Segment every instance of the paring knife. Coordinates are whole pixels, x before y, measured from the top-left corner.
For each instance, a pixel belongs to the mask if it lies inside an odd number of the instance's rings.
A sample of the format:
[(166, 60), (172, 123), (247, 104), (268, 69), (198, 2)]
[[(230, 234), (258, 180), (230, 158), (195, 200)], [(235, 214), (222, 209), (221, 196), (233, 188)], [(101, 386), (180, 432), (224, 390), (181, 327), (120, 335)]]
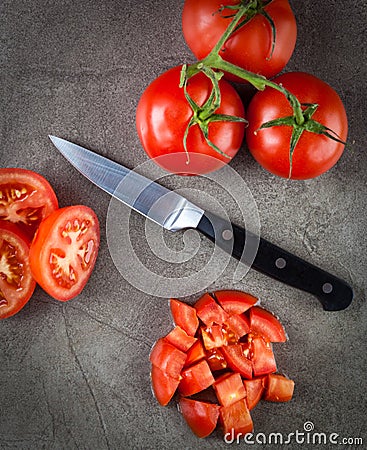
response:
[(328, 311), (343, 310), (349, 306), (353, 298), (353, 290), (346, 282), (313, 265), (260, 237), (254, 235), (250, 232), (210, 212), (206, 211), (195, 205), (177, 193), (166, 188), (123, 166), (78, 145), (54, 136), (49, 136), (52, 142), (71, 164), (93, 183), (128, 206), (167, 229), (171, 231), (175, 231), (193, 228), (199, 231), (221, 248), (229, 253), (238, 260), (242, 260), (245, 244), (252, 240), (258, 244), (257, 252), (252, 264), (252, 268), (289, 285), (314, 295), (319, 299), (324, 309)]

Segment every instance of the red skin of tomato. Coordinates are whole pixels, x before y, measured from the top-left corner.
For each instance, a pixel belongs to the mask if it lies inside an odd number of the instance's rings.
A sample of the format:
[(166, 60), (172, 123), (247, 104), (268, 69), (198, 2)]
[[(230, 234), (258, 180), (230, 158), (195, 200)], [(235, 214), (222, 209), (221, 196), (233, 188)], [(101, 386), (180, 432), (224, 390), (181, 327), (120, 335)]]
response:
[(258, 306), (255, 306), (250, 309), (249, 313), (250, 319), (250, 328), (252, 333), (260, 335), (264, 337), (271, 342), (286, 342), (287, 338), (284, 328), (278, 319), (270, 312)]
[[(181, 65), (167, 71), (154, 80), (145, 90), (138, 104), (136, 115), (136, 127), (142, 145), (148, 156), (167, 171), (183, 175), (191, 175), (208, 173), (218, 169), (232, 160), (241, 147), (244, 136), (245, 124), (237, 122), (217, 122), (209, 124), (209, 139), (228, 156), (223, 156), (207, 144), (199, 127), (195, 125), (191, 127), (187, 137), (187, 147), (189, 158), (185, 152), (183, 141), (186, 128), (193, 114), (192, 110), (185, 97), (183, 88), (179, 88)], [(221, 94), (221, 106), (216, 110), (216, 114), (225, 114), (244, 118), (244, 109), (241, 99), (233, 87), (222, 79), (219, 83)], [(208, 98), (212, 89), (212, 83), (206, 75), (199, 73), (188, 81), (188, 93), (198, 105), (202, 106)]]
[[(295, 47), (297, 34), (297, 27), (294, 15), (287, 0), (273, 0), (265, 9), (272, 19), (276, 28), (276, 38), (274, 51), (270, 59), (272, 41), (273, 37), (271, 27), (268, 20), (263, 16), (259, 14), (252, 18), (248, 23), (229, 38), (223, 47), (220, 56), (227, 61), (249, 71), (261, 74), (270, 78), (281, 72), (291, 57)], [(239, 0), (185, 0), (182, 18), (182, 24), (184, 37), (188, 45), (196, 57), (200, 60), (208, 55), (225, 31), (232, 19), (222, 17), (237, 11), (225, 10), (221, 13), (214, 14), (223, 5), (237, 5)], [(241, 80), (229, 74), (224, 75), (231, 80), (239, 81)]]
[[(263, 91), (256, 93), (249, 105), (247, 112), (249, 124), (246, 134), (246, 139), (249, 150), (261, 166), (275, 175), (288, 178), (290, 170), (290, 163), (289, 156), (292, 127), (288, 126), (276, 126), (259, 130), (262, 124), (277, 118), (291, 116), (293, 112), (288, 101), (283, 94), (271, 88), (267, 88)], [(298, 98), (301, 103), (315, 103), (319, 105), (312, 119), (333, 130), (343, 142), (347, 139), (348, 127), (347, 116), (342, 101), (338, 95), (327, 83), (312, 75), (301, 72), (290, 72), (273, 79), (276, 83), (281, 84)], [(333, 167), (342, 155), (344, 148), (344, 144), (336, 142), (325, 136), (304, 131), (296, 146), (293, 156), (291, 179), (307, 179), (316, 177)]]
[(0, 320), (13, 316), (22, 309), (31, 297), (36, 285), (31, 273), (29, 261), (29, 247), (30, 243), (28, 237), (23, 233), (21, 229), (11, 222), (0, 220), (0, 260), (3, 264), (0, 264)]
[(179, 401), (179, 409), (192, 431), (200, 438), (204, 438), (210, 435), (216, 427), (219, 415), (220, 408), (218, 405), (200, 401), (181, 397)]

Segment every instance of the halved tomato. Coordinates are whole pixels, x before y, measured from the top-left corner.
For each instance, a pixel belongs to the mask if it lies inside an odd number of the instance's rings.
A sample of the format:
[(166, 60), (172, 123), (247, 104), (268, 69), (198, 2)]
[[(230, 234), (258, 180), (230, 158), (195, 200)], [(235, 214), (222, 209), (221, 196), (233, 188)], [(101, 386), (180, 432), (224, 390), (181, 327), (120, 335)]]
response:
[(173, 318), (175, 324), (181, 327), (189, 336), (194, 336), (199, 325), (199, 320), (196, 314), (195, 308), (187, 304), (176, 299), (170, 299), (170, 307)]
[(43, 289), (54, 298), (61, 301), (66, 301), (72, 299), (82, 291), (92, 272), (97, 257), (100, 237), (99, 222), (93, 210), (86, 206), (79, 205), (62, 208), (54, 212), (41, 222), (30, 248), (30, 263), (33, 276)]
[(229, 406), (222, 406), (220, 410), (220, 416), (223, 427), (224, 436), (228, 433), (233, 434), (233, 437), (244, 436), (248, 433), (253, 432), (253, 424), (251, 416), (245, 400), (244, 398), (234, 403)]
[(213, 386), (214, 389), (219, 402), (223, 406), (229, 406), (238, 401), (246, 397), (246, 390), (241, 377), (240, 373), (232, 373), (230, 374), (226, 374), (216, 380)]
[(186, 354), (167, 341), (165, 338), (161, 338), (156, 341), (153, 347), (150, 354), (150, 360), (152, 364), (171, 377), (178, 380), (180, 379), (180, 374), (186, 360)]
[(31, 297), (36, 285), (35, 281), (32, 276), (29, 263), (29, 240), (16, 225), (9, 222), (0, 220), (0, 319), (8, 318), (21, 310)]
[(214, 293), (215, 297), (224, 310), (231, 315), (234, 314), (240, 314), (246, 311), (258, 302), (258, 298), (257, 298), (250, 294), (241, 291), (231, 290), (219, 290)]
[(262, 397), (265, 388), (265, 384), (266, 376), (262, 377), (255, 377), (250, 380), (245, 379), (243, 381), (246, 391), (246, 400), (249, 410), (252, 410), (258, 403)]
[(220, 408), (218, 405), (182, 397), (179, 401), (179, 409), (190, 428), (199, 438), (204, 438), (210, 435), (216, 427), (219, 415)]
[(278, 374), (269, 374), (267, 378), (266, 383), (265, 390), (263, 398), (268, 401), (277, 402), (286, 402), (291, 400), (293, 396), (294, 388), (294, 381), (282, 375)]
[(250, 324), (251, 332), (258, 334), (266, 338), (271, 342), (285, 342), (287, 338), (285, 331), (282, 325), (275, 315), (265, 309), (258, 306), (255, 306), (250, 309), (249, 315), (250, 319)]
[(170, 376), (165, 372), (158, 367), (152, 364), (151, 371), (151, 380), (153, 392), (156, 398), (160, 405), (165, 406), (167, 405), (175, 393), (177, 388), (180, 381), (178, 378), (174, 378)]
[(184, 369), (181, 373), (182, 378), (178, 387), (178, 390), (182, 396), (190, 396), (195, 394), (204, 390), (213, 384), (215, 380), (211, 372), (210, 368), (208, 364), (205, 360), (203, 360), (189, 367)]
[(58, 208), (58, 200), (51, 186), (45, 178), (38, 174), (29, 170), (17, 168), (0, 168), (0, 219), (8, 221), (16, 224), (22, 232), (32, 239), (41, 221)]

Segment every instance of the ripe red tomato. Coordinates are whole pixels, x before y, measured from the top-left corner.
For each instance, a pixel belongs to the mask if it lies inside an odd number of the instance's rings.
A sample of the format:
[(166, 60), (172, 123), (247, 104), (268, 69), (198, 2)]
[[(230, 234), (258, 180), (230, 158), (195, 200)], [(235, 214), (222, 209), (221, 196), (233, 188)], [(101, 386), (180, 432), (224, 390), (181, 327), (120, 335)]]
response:
[[(288, 0), (272, 0), (264, 9), (273, 21), (276, 29), (275, 46), (271, 55), (273, 36), (272, 29), (268, 20), (261, 14), (256, 14), (249, 22), (234, 33), (226, 42), (219, 54), (225, 60), (242, 68), (271, 78), (282, 70), (288, 62), (294, 50), (297, 36), (297, 25)], [(185, 0), (182, 18), (183, 34), (188, 45), (198, 59), (202, 59), (208, 55), (225, 31), (232, 19), (231, 17), (225, 17), (237, 12), (229, 9), (219, 12), (221, 6), (237, 5), (241, 2), (237, 0)], [(229, 79), (239, 81), (239, 79), (228, 75)]]
[(28, 239), (17, 226), (7, 221), (0, 220), (0, 319), (8, 318), (21, 310), (30, 298), (35, 288), (36, 284), (32, 276), (29, 263), (29, 247), (30, 243)]
[(151, 377), (152, 389), (155, 397), (161, 406), (166, 406), (173, 396), (179, 384), (180, 380), (172, 377), (158, 367), (152, 364), (151, 371)]
[(58, 202), (55, 194), (49, 183), (40, 175), (36, 173), (25, 169), (13, 168), (0, 168), (0, 219), (15, 223), (20, 229), (24, 233), (31, 239), (33, 236), (42, 220), (58, 208)]
[[(247, 112), (249, 124), (246, 134), (247, 145), (254, 158), (266, 169), (272, 173), (284, 177), (288, 177), (290, 170), (290, 143), (293, 126), (276, 126), (260, 129), (261, 125), (267, 122), (278, 118), (291, 116), (293, 112), (289, 102), (282, 93), (268, 87), (263, 91), (256, 93), (251, 101)], [(300, 102), (306, 104), (314, 103), (319, 106), (311, 118), (334, 131), (341, 141), (345, 141), (347, 137), (348, 124), (345, 109), (339, 96), (329, 85), (313, 75), (301, 72), (290, 72), (273, 79), (276, 83), (281, 84), (298, 98)], [(323, 135), (313, 133), (305, 130), (299, 140), (293, 153), (291, 179), (307, 179), (315, 177), (325, 172), (335, 165), (343, 153), (344, 144), (335, 141)]]
[(271, 342), (286, 342), (287, 338), (285, 331), (282, 325), (275, 315), (265, 309), (258, 306), (255, 306), (250, 309), (249, 313), (250, 319), (250, 325), (251, 333), (257, 334), (262, 336)]
[(223, 406), (229, 406), (234, 403), (246, 397), (246, 390), (241, 377), (240, 373), (229, 373), (231, 374), (226, 374), (218, 378), (215, 382), (213, 386), (215, 392), (219, 402)]
[(43, 289), (50, 295), (56, 299), (62, 301), (70, 300), (80, 293), (89, 279), (97, 257), (100, 235), (98, 219), (93, 211), (86, 206), (79, 205), (62, 208), (54, 212), (40, 223), (30, 249), (30, 263), (33, 276)]
[[(144, 149), (150, 158), (158, 158), (155, 162), (168, 171), (180, 174), (201, 174), (210, 172), (218, 169), (229, 162), (239, 150), (243, 141), (245, 126), (243, 122), (226, 122), (220, 121), (210, 123), (208, 127), (208, 137), (227, 157), (220, 154), (207, 143), (198, 125), (192, 126), (188, 132), (187, 141), (187, 156), (183, 142), (186, 129), (193, 115), (193, 111), (184, 94), (184, 89), (179, 87), (181, 66), (178, 66), (167, 71), (154, 80), (145, 90), (138, 104), (136, 115), (136, 124), (138, 134)], [(224, 114), (244, 118), (244, 109), (241, 99), (233, 87), (224, 80), (220, 80), (219, 85), (221, 93), (221, 104), (215, 112), (217, 114)], [(212, 83), (206, 75), (200, 73), (189, 79), (187, 86), (188, 94), (199, 106), (203, 106), (210, 96), (212, 89)]]
[(216, 427), (219, 415), (220, 408), (218, 405), (182, 397), (179, 401), (179, 407), (180, 411), (193, 432), (199, 437), (202, 438), (206, 437), (212, 433)]
[(248, 408), (246, 402), (245, 398), (244, 398), (234, 403), (229, 406), (222, 406), (220, 410), (220, 417), (222, 424), (223, 428), (223, 432), (225, 436), (229, 435), (235, 437), (242, 437), (249, 433), (253, 431), (253, 424), (251, 416)]
[(268, 401), (279, 402), (286, 402), (291, 400), (293, 396), (294, 388), (294, 381), (289, 379), (282, 375), (278, 374), (269, 374), (266, 380), (265, 390), (264, 395), (264, 399)]
[(185, 330), (188, 335), (194, 336), (199, 325), (199, 321), (197, 317), (195, 308), (187, 304), (176, 299), (170, 299), (170, 307), (173, 319), (175, 324)]

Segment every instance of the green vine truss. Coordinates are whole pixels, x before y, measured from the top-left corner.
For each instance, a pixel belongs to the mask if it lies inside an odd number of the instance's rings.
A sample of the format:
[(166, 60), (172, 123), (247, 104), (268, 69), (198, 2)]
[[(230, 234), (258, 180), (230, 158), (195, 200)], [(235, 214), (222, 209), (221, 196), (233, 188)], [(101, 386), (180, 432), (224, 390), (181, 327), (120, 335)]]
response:
[[(219, 81), (226, 72), (248, 82), (258, 90), (264, 90), (267, 86), (282, 93), (287, 99), (293, 111), (293, 115), (272, 120), (263, 124), (260, 129), (276, 126), (289, 126), (293, 127), (290, 143), (289, 157), (290, 165), (290, 177), (292, 169), (292, 160), (294, 151), (299, 140), (304, 131), (325, 135), (329, 138), (344, 144), (333, 131), (311, 118), (318, 108), (318, 104), (301, 104), (295, 96), (281, 85), (274, 82), (261, 75), (246, 70), (226, 61), (220, 56), (220, 52), (231, 35), (236, 32), (257, 14), (263, 15), (269, 22), (272, 32), (272, 43), (269, 55), (270, 60), (274, 50), (276, 38), (276, 28), (272, 19), (264, 9), (272, 0), (241, 0), (235, 5), (222, 6), (215, 14), (221, 14), (225, 18), (233, 18), (226, 30), (208, 55), (203, 59), (191, 65), (184, 64), (181, 71), (180, 87), (184, 89), (185, 96), (193, 111), (193, 115), (187, 127), (184, 137), (184, 147), (189, 161), (189, 156), (186, 145), (187, 136), (190, 128), (194, 125), (199, 126), (207, 143), (222, 156), (229, 157), (210, 141), (208, 135), (208, 127), (211, 122), (225, 121), (238, 122), (248, 122), (244, 119), (234, 116), (215, 114), (221, 103), (221, 96), (219, 86)], [(212, 82), (212, 90), (210, 96), (203, 106), (197, 105), (187, 92), (187, 86), (188, 80), (202, 71)], [(227, 9), (229, 14), (224, 14)]]

